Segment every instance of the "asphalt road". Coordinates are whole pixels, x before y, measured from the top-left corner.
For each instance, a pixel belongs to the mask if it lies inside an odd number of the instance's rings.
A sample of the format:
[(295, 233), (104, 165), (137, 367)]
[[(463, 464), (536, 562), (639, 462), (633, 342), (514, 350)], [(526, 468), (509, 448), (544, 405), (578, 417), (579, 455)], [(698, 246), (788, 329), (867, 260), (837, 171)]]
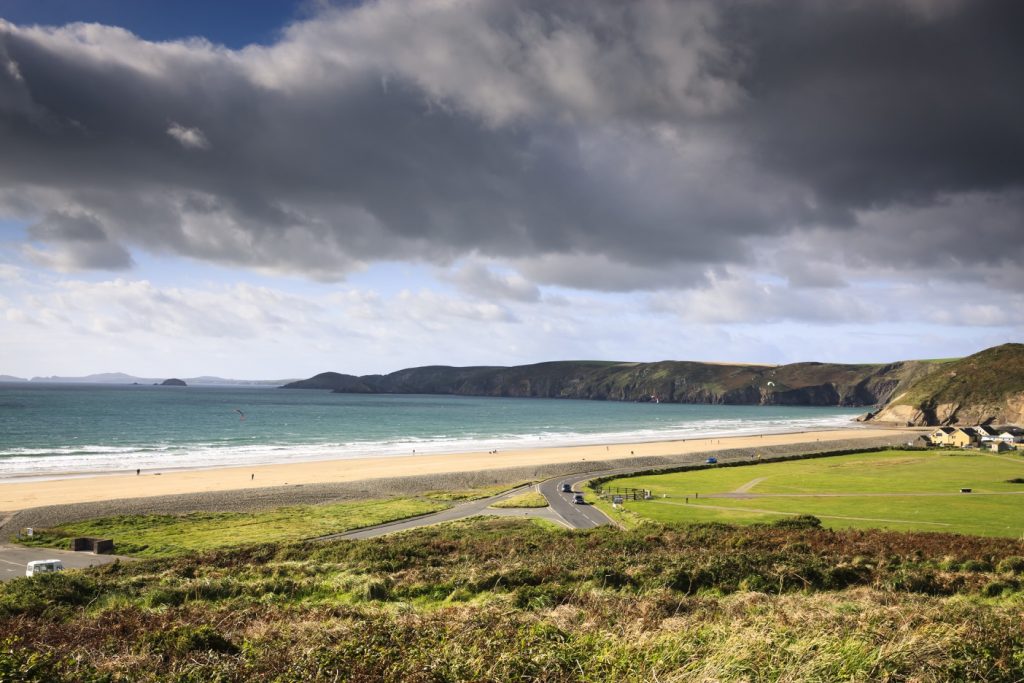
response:
[[(581, 484), (598, 477), (615, 476), (626, 476), (639, 471), (648, 471), (652, 467), (630, 467), (628, 468), (606, 469), (546, 480), (539, 484), (540, 491), (548, 501), (553, 510), (563, 518), (571, 528), (582, 529), (592, 528), (613, 523), (601, 510), (589, 504), (572, 504), (574, 492), (583, 492)], [(680, 462), (666, 465), (664, 469), (677, 467), (683, 464), (698, 464), (704, 461), (705, 456), (701, 454), (693, 454), (692, 463)], [(561, 486), (564, 482), (572, 485), (573, 493), (562, 493)]]
[(25, 577), (26, 566), (29, 561), (38, 560), (60, 559), (64, 565), (65, 569), (79, 569), (111, 563), (117, 559), (127, 559), (112, 555), (96, 555), (91, 553), (77, 552), (47, 548), (32, 548), (0, 544), (0, 581), (7, 581), (20, 577)]
[(490, 514), (487, 510), (489, 506), (506, 498), (528, 491), (533, 486), (525, 485), (502, 493), (495, 496), (467, 502), (439, 512), (383, 524), (347, 532), (319, 537), (313, 540), (366, 539), (406, 530), (438, 524), (483, 514)]
[[(581, 484), (594, 478), (612, 475), (619, 476), (650, 468), (625, 468), (598, 470), (553, 478), (540, 482), (536, 487), (549, 503), (549, 508), (525, 509), (488, 509), (493, 504), (509, 497), (528, 491), (533, 486), (529, 485), (516, 488), (491, 497), (465, 503), (440, 512), (337, 534), (320, 537), (313, 540), (351, 540), (372, 538), (388, 534), (456, 520), (479, 515), (494, 515), (545, 518), (573, 529), (588, 529), (614, 523), (602, 511), (590, 504), (572, 504), (574, 492), (582, 492)], [(563, 493), (560, 488), (564, 482), (573, 487), (573, 493)], [(704, 456), (694, 455), (693, 463), (700, 463)], [(673, 462), (672, 467), (679, 465)]]
[[(601, 471), (567, 476), (547, 480), (539, 483), (539, 490), (547, 500), (551, 509), (563, 519), (569, 527), (577, 529), (586, 529), (593, 528), (607, 524), (611, 524), (611, 520), (599, 509), (589, 504), (574, 504), (572, 500), (576, 492), (583, 493), (580, 484), (596, 477), (605, 475), (608, 471)], [(562, 484), (570, 484), (574, 492), (561, 492)]]

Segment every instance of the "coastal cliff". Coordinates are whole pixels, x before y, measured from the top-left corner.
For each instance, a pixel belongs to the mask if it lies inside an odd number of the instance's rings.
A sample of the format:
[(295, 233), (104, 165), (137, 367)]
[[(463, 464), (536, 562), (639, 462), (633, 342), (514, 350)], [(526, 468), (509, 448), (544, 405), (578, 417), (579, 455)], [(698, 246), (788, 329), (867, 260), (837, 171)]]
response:
[(406, 369), (385, 375), (356, 376), (330, 372), (284, 386), (291, 389), (328, 389), (339, 393), (446, 394), (478, 396), (558, 398), (710, 404), (813, 406), (871, 406), (883, 403), (913, 380), (928, 372), (929, 364), (919, 361), (908, 361), (883, 365), (851, 365), (820, 363), (799, 363), (780, 366), (719, 364), (683, 361), (665, 361), (653, 363), (628, 363), (604, 361), (560, 361), (513, 367), (463, 367), (431, 366)]
[(935, 364), (931, 371), (901, 388), (884, 408), (871, 417), (871, 421), (908, 425), (925, 425), (1024, 424), (1024, 344), (1003, 344), (964, 358)]

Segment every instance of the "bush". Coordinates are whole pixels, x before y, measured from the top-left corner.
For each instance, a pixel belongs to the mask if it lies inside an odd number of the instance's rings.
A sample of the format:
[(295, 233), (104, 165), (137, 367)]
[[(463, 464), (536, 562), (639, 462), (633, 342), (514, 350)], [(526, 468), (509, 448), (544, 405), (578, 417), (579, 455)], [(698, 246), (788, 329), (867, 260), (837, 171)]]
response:
[(987, 572), (992, 571), (993, 568), (991, 563), (985, 560), (979, 559), (970, 559), (965, 561), (961, 565), (961, 569), (964, 571), (979, 572)]
[(1015, 574), (1024, 573), (1024, 557), (1015, 556), (1005, 558), (998, 563), (997, 570), (1004, 573), (1013, 573)]
[(53, 654), (36, 650), (23, 646), (18, 638), (9, 638), (0, 643), (0, 681), (24, 683), (49, 683), (62, 680), (74, 680), (83, 683), (99, 683), (110, 680), (109, 676), (99, 674), (93, 669), (69, 659), (60, 659)]
[(19, 614), (39, 615), (54, 608), (85, 605), (94, 600), (101, 591), (94, 579), (77, 572), (57, 572), (42, 575), (38, 577), (16, 579), (4, 585), (0, 590), (0, 614), (14, 615)]
[(618, 589), (633, 583), (632, 579), (624, 573), (616, 569), (602, 566), (595, 569), (592, 575), (593, 580), (601, 585)]
[(814, 529), (821, 528), (822, 524), (820, 519), (812, 515), (797, 515), (797, 516), (782, 518), (771, 523), (771, 527), (786, 529)]
[(985, 585), (982, 590), (982, 594), (988, 597), (996, 597), (1000, 596), (1005, 592), (1011, 591), (1017, 588), (1016, 582), (1011, 582), (996, 580)]
[(183, 626), (150, 634), (145, 643), (148, 649), (164, 657), (182, 657), (194, 652), (212, 652), (224, 654), (235, 654), (239, 653), (239, 648), (227, 639), (211, 626), (205, 624), (197, 626)]

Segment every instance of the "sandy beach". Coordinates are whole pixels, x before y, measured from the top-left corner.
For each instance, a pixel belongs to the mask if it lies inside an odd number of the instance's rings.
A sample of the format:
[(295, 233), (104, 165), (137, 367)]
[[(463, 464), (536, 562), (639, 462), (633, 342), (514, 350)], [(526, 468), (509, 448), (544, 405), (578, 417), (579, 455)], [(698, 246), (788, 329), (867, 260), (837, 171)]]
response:
[(11, 481), (0, 483), (0, 510), (9, 513), (34, 507), (188, 494), (269, 489), (287, 486), (314, 485), (381, 479), (516, 469), (555, 465), (664, 457), (668, 462), (672, 457), (739, 449), (777, 449), (784, 446), (802, 446), (811, 451), (814, 444), (862, 442), (866, 445), (907, 442), (909, 430), (856, 428), (837, 430), (640, 443), (509, 450), (495, 453), (475, 452), (318, 461), (215, 469), (144, 471), (137, 475), (134, 469), (118, 474), (38, 481)]

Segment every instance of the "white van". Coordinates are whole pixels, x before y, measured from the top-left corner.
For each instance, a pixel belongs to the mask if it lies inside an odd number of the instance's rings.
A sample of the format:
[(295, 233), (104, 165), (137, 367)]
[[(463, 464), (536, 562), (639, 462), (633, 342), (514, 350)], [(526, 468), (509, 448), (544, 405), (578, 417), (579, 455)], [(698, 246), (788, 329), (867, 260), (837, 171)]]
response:
[(63, 562), (54, 558), (49, 560), (38, 560), (27, 562), (26, 575), (27, 577), (64, 570)]

